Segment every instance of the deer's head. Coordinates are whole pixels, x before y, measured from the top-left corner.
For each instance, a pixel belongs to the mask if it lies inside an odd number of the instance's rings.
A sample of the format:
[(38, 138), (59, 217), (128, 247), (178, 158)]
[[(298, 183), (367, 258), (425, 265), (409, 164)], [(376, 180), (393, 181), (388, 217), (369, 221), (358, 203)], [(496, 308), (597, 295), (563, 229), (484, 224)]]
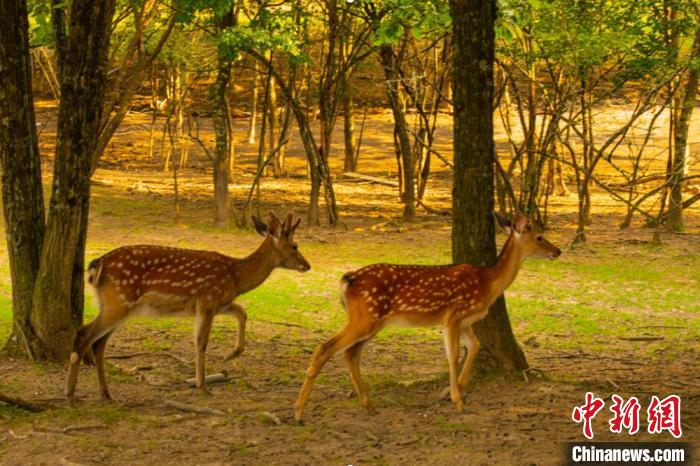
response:
[(299, 251), (297, 243), (294, 240), (294, 234), (301, 221), (300, 217), (293, 223), (293, 214), (289, 213), (283, 222), (278, 219), (274, 213), (270, 212), (268, 223), (262, 221), (255, 216), (252, 217), (256, 231), (270, 241), (273, 249), (278, 256), (279, 266), (285, 268), (304, 272), (309, 271), (311, 267), (309, 263)]
[(525, 257), (530, 257), (546, 259), (555, 259), (561, 255), (561, 250), (546, 239), (544, 237), (539, 229), (529, 223), (528, 219), (520, 213), (516, 213), (512, 221), (509, 220), (495, 213), (496, 220), (502, 230), (513, 238)]

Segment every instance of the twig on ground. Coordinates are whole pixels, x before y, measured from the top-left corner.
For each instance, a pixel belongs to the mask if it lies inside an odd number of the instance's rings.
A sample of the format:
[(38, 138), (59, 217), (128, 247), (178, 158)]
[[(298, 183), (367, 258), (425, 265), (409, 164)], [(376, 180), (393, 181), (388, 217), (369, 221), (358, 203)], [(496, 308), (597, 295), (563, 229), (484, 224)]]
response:
[(298, 324), (275, 321), (263, 319), (257, 319), (255, 320), (259, 321), (276, 325), (284, 326), (288, 327), (307, 328), (303, 326)]
[(190, 363), (184, 359), (172, 353), (165, 351), (158, 351), (154, 352), (150, 351), (144, 351), (140, 352), (125, 354), (110, 355), (105, 358), (110, 359), (127, 359), (135, 357), (148, 355), (163, 356), (167, 356), (172, 358), (185, 365), (189, 365)]
[(646, 342), (663, 340), (666, 338), (662, 336), (638, 336), (636, 337), (617, 337), (621, 340), (629, 341), (642, 342)]
[(107, 425), (100, 423), (95, 423), (91, 424), (88, 424), (69, 426), (62, 428), (51, 428), (53, 427), (34, 425), (33, 427), (35, 431), (44, 433), (69, 434), (76, 431), (83, 431), (95, 429), (103, 429), (107, 428)]
[(273, 413), (267, 411), (263, 411), (259, 413), (260, 419), (264, 422), (269, 424), (273, 424), (277, 426), (281, 426), (282, 425), (282, 421), (280, 420), (278, 416)]
[(187, 412), (191, 412), (200, 414), (204, 414), (224, 416), (225, 414), (224, 412), (217, 409), (206, 407), (187, 404), (174, 401), (168, 399), (165, 403), (166, 406), (183, 411)]
[(687, 329), (687, 327), (685, 326), (664, 325), (643, 325), (645, 326), (640, 326), (637, 328), (655, 328), (674, 329)]

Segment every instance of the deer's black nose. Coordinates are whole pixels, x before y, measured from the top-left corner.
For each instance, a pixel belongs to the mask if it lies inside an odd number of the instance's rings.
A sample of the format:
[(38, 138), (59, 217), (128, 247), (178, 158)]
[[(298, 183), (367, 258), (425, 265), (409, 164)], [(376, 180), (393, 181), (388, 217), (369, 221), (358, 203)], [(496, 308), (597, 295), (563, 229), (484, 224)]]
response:
[(551, 258), (554, 259), (560, 256), (561, 254), (561, 250), (559, 248), (555, 248), (557, 249), (551, 254)]

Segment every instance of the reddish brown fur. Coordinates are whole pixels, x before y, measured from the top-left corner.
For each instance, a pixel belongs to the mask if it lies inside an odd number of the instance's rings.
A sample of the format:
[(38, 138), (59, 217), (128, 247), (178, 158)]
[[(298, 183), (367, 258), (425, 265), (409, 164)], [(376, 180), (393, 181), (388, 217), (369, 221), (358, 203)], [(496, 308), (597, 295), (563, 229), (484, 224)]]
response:
[[(499, 222), (509, 236), (496, 263), (488, 268), (469, 265), (430, 266), (374, 264), (344, 275), (341, 281), (341, 292), (348, 315), (348, 322), (342, 330), (316, 349), (295, 405), (295, 419), (301, 420), (303, 409), (318, 374), (327, 361), (338, 351), (343, 351), (353, 384), (362, 405), (371, 410), (366, 388), (360, 377), (359, 360), (364, 345), (386, 325), (441, 326), (445, 328), (446, 349), (450, 372), (450, 396), (459, 411), (464, 409), (460, 389), (466, 385), (472, 363), (479, 349), (479, 343), (472, 329), (472, 324), (486, 315), (491, 304), (512, 282), (526, 256), (557, 258), (561, 251), (545, 239), (529, 225), (523, 216), (517, 215), (513, 224), (499, 217)], [(460, 340), (467, 346), (467, 357), (460, 372), (457, 368)]]
[(345, 275), (344, 279), (348, 284), (345, 293), (345, 299), (349, 302), (363, 301), (375, 321), (389, 320), (394, 316), (405, 316), (409, 320), (414, 320), (437, 323), (446, 310), (458, 306), (466, 310), (477, 307), (482, 300), (485, 292), (482, 281), (476, 267), (469, 265), (423, 266), (407, 265), (374, 264)]
[(66, 389), (67, 398), (72, 401), (77, 381), (79, 364), (89, 346), (95, 354), (100, 390), (103, 398), (110, 399), (104, 372), (104, 350), (108, 339), (114, 330), (129, 316), (141, 312), (158, 315), (171, 315), (182, 313), (196, 316), (196, 386), (204, 389), (204, 359), (213, 317), (220, 313), (233, 313), (239, 321), (238, 335), (235, 349), (227, 356), (226, 360), (240, 355), (244, 347), (244, 335), (247, 316), (243, 308), (233, 302), (236, 297), (259, 286), (277, 266), (306, 272), (311, 267), (300, 253), (292, 236), (300, 222), (293, 223), (290, 213), (283, 224), (271, 213), (268, 225), (254, 217), (255, 227), (265, 239), (256, 251), (244, 259), (236, 259), (214, 252), (145, 245), (123, 247), (116, 249), (93, 261), (88, 268), (89, 280), (93, 286), (99, 302), (100, 312), (96, 319), (81, 328), (76, 334)]
[[(120, 302), (128, 307), (136, 307), (141, 299), (150, 291), (175, 296), (194, 297), (205, 300), (210, 304), (230, 302), (238, 293), (239, 286), (236, 269), (245, 261), (233, 258), (214, 252), (145, 245), (120, 247), (91, 263), (89, 272), (95, 271), (97, 281), (93, 284), (99, 296), (112, 287)], [(194, 308), (190, 305), (186, 311), (194, 315)]]

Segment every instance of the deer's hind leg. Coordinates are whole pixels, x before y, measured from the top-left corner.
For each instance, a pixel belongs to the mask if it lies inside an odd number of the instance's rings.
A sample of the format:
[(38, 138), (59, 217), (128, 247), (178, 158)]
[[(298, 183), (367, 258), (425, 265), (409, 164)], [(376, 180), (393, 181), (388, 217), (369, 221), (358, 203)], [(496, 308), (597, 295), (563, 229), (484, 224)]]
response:
[(472, 366), (475, 358), (480, 348), (480, 344), (473, 330), (471, 324), (462, 328), (461, 339), (465, 345), (467, 350), (466, 358), (460, 373), (458, 382), (460, 389), (464, 388), (468, 382)]
[(344, 356), (346, 365), (349, 370), (351, 379), (361, 405), (365, 407), (370, 414), (374, 413), (375, 411), (368, 397), (367, 388), (362, 379), (359, 366), (361, 353), (368, 340), (364, 340), (355, 344), (349, 348), (345, 350)]
[(108, 389), (105, 373), (104, 359), (104, 355), (107, 343), (114, 330), (112, 330), (95, 341), (92, 345), (92, 350), (95, 357), (96, 368), (97, 368), (98, 381), (101, 397), (104, 400), (110, 400), (112, 399)]
[(330, 358), (338, 352), (342, 351), (354, 346), (359, 342), (363, 342), (375, 334), (378, 329), (376, 324), (371, 321), (351, 322), (339, 332), (327, 341), (318, 346), (314, 354), (310, 365), (306, 373), (306, 377), (295, 404), (295, 420), (300, 421), (303, 413), (303, 409), (306, 402), (317, 377), (320, 371)]
[[(65, 393), (69, 403), (73, 404), (75, 390), (78, 377), (80, 364), (88, 348), (92, 347), (94, 352), (97, 348), (102, 355), (95, 354), (97, 359), (98, 379), (101, 380), (100, 385), (103, 396), (106, 388), (106, 383), (104, 373), (104, 347), (110, 334), (119, 324), (125, 317), (126, 310), (121, 303), (110, 306), (102, 304), (100, 313), (95, 320), (85, 325), (76, 332), (73, 343), (73, 350), (70, 356), (70, 364)], [(103, 343), (95, 344), (100, 340), (106, 336)]]

